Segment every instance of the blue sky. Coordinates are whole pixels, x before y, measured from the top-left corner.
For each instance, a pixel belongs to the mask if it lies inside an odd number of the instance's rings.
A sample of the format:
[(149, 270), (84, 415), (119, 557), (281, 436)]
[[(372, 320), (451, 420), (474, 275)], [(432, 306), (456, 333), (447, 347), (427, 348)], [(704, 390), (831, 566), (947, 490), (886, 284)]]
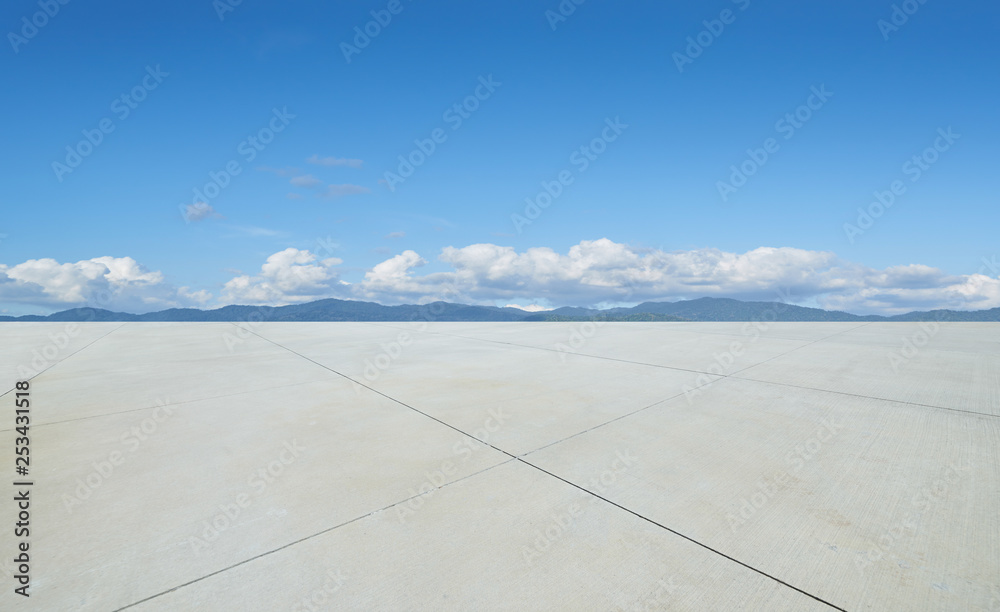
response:
[[(0, 311), (9, 314), (46, 313), (84, 304), (137, 312), (176, 306), (214, 307), (228, 303), (294, 303), (330, 296), (393, 303), (438, 300), (548, 307), (683, 299), (707, 295), (792, 301), (860, 312), (894, 312), (935, 307), (980, 308), (1000, 306), (998, 211), (995, 187), (1000, 6), (983, 1), (768, 3), (752, 0), (687, 3), (514, 1), (479, 3), (410, 0), (342, 3), (185, 0), (160, 4), (8, 1), (2, 6), (5, 137), (0, 225)], [(401, 161), (437, 133), (439, 141), (403, 181), (394, 180)], [(858, 215), (895, 182), (901, 188), (891, 207), (867, 220)], [(526, 210), (526, 202), (561, 180), (569, 177), (548, 207)], [(734, 190), (719, 187), (742, 165), (754, 173)], [(364, 47), (347, 48), (366, 27), (372, 34)]]

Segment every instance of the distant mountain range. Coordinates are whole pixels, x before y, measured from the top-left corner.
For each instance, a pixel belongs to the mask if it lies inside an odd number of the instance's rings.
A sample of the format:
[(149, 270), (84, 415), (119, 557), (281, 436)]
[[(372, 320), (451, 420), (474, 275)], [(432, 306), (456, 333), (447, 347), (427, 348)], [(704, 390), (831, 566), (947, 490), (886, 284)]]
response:
[(797, 306), (774, 302), (747, 302), (733, 299), (708, 297), (674, 302), (646, 302), (630, 308), (595, 309), (567, 307), (541, 312), (530, 312), (515, 308), (469, 305), (441, 302), (422, 305), (387, 306), (370, 302), (327, 299), (301, 304), (277, 307), (232, 305), (213, 310), (173, 309), (139, 315), (87, 308), (76, 308), (44, 316), (31, 315), (18, 317), (0, 316), (0, 321), (26, 321), (187, 322), (287, 321), (315, 322), (324, 321), (599, 321), (810, 321), (1000, 321), (1000, 308), (976, 311), (939, 310), (912, 312), (896, 316), (862, 315)]

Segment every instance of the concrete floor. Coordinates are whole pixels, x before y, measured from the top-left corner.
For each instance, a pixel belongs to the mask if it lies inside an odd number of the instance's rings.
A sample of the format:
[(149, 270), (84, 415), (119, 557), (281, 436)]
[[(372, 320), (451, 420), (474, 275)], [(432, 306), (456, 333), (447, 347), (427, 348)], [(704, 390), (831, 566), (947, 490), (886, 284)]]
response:
[(122, 324), (0, 323), (3, 449), (13, 447), (13, 384), (31, 375), (31, 598), (13, 594), (13, 486), (3, 493), (1, 610), (788, 610), (1000, 610), (1000, 324), (720, 323), (394, 323)]

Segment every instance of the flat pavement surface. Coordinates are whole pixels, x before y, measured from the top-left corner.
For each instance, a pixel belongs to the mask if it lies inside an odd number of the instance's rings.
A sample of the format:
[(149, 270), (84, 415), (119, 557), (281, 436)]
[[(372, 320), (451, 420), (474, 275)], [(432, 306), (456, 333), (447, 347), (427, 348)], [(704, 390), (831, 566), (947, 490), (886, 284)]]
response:
[[(961, 610), (1000, 611), (1000, 323), (386, 323), (0, 323), (0, 423), (5, 477), (0, 508), (0, 610), (261, 611), (375, 610)], [(15, 475), (15, 382), (28, 378), (30, 466), (26, 475)], [(28, 505), (27, 534), (17, 535), (19, 504)], [(30, 582), (28, 599), (15, 592), (25, 568)], [(28, 564), (12, 563), (23, 542), (29, 543)]]

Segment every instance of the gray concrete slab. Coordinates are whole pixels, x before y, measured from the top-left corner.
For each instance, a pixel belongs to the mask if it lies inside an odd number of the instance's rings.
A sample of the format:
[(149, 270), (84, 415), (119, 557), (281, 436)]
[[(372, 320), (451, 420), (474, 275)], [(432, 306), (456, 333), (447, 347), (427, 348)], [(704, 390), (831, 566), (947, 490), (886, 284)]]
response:
[[(695, 384), (697, 376), (690, 372), (585, 356), (569, 352), (501, 344), (439, 333), (397, 332), (395, 328), (364, 327), (359, 331), (376, 330), (376, 336), (366, 341), (351, 340), (351, 333), (330, 335), (326, 324), (297, 324), (293, 330), (261, 328), (256, 333), (389, 396), (469, 432), (513, 454), (523, 454), (683, 393), (684, 385)], [(391, 337), (384, 336), (385, 329), (392, 329)], [(711, 375), (703, 377), (708, 381), (720, 378)], [(400, 338), (399, 333), (408, 333), (410, 338)]]
[(16, 381), (37, 375), (121, 326), (121, 323), (42, 323), (2, 322), (0, 329), (0, 393), (8, 391)]
[(131, 608), (138, 611), (207, 610), (243, 610), (246, 600), (263, 610), (305, 610), (310, 603), (318, 609), (371, 610), (524, 610), (747, 609), (800, 611), (831, 609), (819, 602), (681, 538), (514, 460), (433, 493), (401, 521), (394, 507), (224, 572)]
[(1000, 416), (1000, 351), (970, 351), (940, 350), (929, 344), (920, 347), (906, 343), (897, 336), (887, 336), (880, 338), (868, 337), (861, 341), (847, 342), (838, 337), (807, 346), (765, 362), (753, 365), (734, 373), (736, 377), (919, 404)]
[[(37, 426), (32, 429), (33, 470), (36, 474), (33, 549), (37, 551), (32, 602), (41, 609), (111, 610), (115, 609), (420, 494), (421, 489), (453, 481), (504, 461), (509, 457), (375, 393), (355, 394), (348, 381), (342, 379)], [(15, 538), (5, 529), (0, 541), (6, 552)], [(12, 600), (9, 588), (0, 595), (4, 610)], [(453, 451), (457, 444), (474, 451), (460, 454)], [(47, 383), (41, 376), (33, 386), (40, 389)], [(63, 396), (59, 402), (72, 404), (72, 397)]]
[[(387, 609), (446, 610), (823, 609), (1000, 610), (1000, 480), (996, 325), (944, 324), (894, 371), (886, 355), (920, 326), (784, 323), (746, 330), (733, 324), (610, 324), (593, 329), (574, 324), (433, 324), (297, 323), (87, 325), (32, 382), (32, 596), (27, 606), (8, 589), (0, 590), (0, 609), (162, 610)], [(65, 324), (0, 324), (0, 361), (13, 368), (44, 346)], [(0, 529), (0, 552), (14, 550), (13, 530)], [(12, 585), (10, 561), (0, 563), (4, 581)], [(1, 435), (14, 437), (12, 420), (0, 424)]]
[[(998, 479), (1000, 422), (997, 418), (728, 378), (703, 391), (690, 403), (679, 398), (527, 456), (525, 460), (849, 610), (888, 609), (988, 609), (1000, 567), (1000, 483)], [(635, 467), (605, 487), (589, 477), (602, 464), (598, 457), (623, 447), (638, 458)]]
[(797, 322), (774, 321), (775, 314), (769, 314), (756, 321), (724, 322), (651, 323), (653, 325), (666, 327), (675, 326), (683, 331), (709, 335), (750, 336), (758, 334), (765, 337), (777, 339), (815, 341), (856, 328), (863, 323), (855, 322), (810, 322), (807, 326)]
[[(740, 324), (739, 328), (728, 326), (726, 332), (710, 333), (687, 331), (684, 323), (607, 323), (601, 326), (587, 323), (551, 323), (552, 330), (540, 334), (542, 339), (521, 344), (517, 335), (535, 334), (533, 324), (521, 323), (523, 331), (507, 334), (502, 346), (512, 344), (542, 348), (562, 354), (570, 353), (641, 365), (648, 365), (700, 373), (727, 373), (727, 353), (739, 354), (742, 367), (759, 363), (807, 344), (813, 340), (798, 338), (771, 337), (768, 333), (769, 328), (763, 324), (756, 326), (751, 323)], [(463, 332), (462, 338), (498, 343), (501, 334), (470, 329)], [(441, 326), (450, 335), (454, 335), (454, 328)]]
[(169, 324), (163, 323), (130, 323), (103, 338), (40, 379), (33, 392), (36, 400), (49, 409), (36, 415), (36, 423), (46, 423), (150, 407), (162, 403), (179, 403), (212, 397), (246, 394), (256, 391), (336, 378), (332, 373), (253, 335), (238, 336), (235, 326), (225, 323)]
[(909, 323), (886, 323), (878, 322), (864, 325), (837, 335), (835, 341), (844, 343), (883, 346), (899, 351), (926, 348), (936, 350), (995, 354), (1000, 353), (1000, 326), (996, 323), (946, 323), (942, 325), (931, 322)]

